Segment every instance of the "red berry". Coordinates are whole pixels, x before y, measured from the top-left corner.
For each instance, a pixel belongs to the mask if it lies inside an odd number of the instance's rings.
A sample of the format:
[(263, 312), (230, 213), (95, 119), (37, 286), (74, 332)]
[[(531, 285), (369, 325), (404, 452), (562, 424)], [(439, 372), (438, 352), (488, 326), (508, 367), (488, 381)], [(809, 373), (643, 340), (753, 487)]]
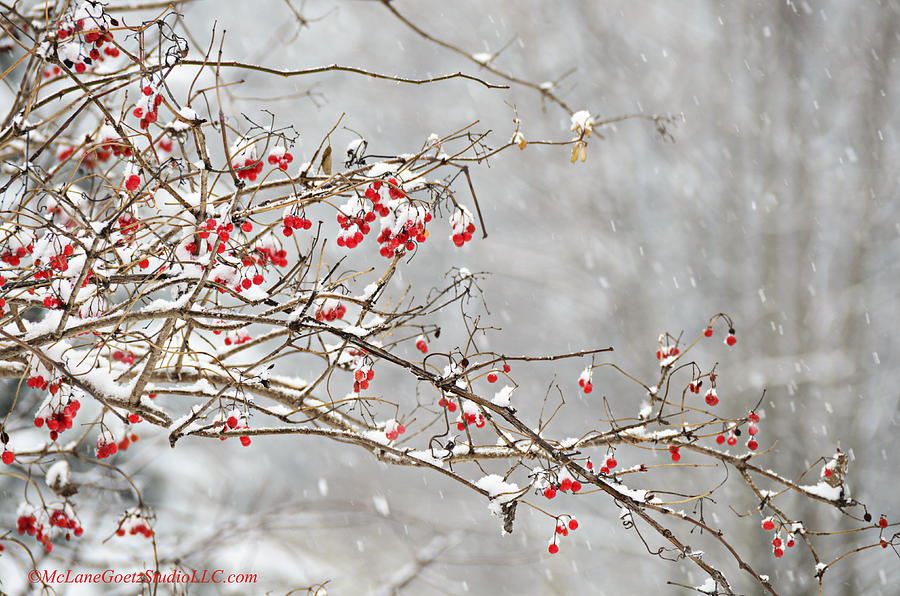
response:
[(570, 478), (566, 478), (561, 481), (560, 486), (560, 490), (565, 491), (570, 490), (572, 485), (572, 481)]
[(145, 269), (149, 267), (149, 260), (145, 258), (146, 259), (141, 260), (139, 264), (140, 269)]
[(733, 346), (735, 345), (737, 341), (736, 337), (732, 334), (729, 334), (726, 339), (726, 342), (728, 346)]
[(736, 437), (732, 435), (727, 439), (727, 442), (729, 446), (734, 446), (736, 443)]
[(713, 335), (713, 331), (712, 327), (707, 327), (704, 332), (705, 337), (710, 337)]
[(755, 440), (751, 439), (747, 444), (748, 449), (752, 450), (756, 450), (758, 448), (758, 444)]
[(139, 415), (133, 413), (129, 414), (128, 419), (130, 423), (134, 424), (138, 423), (142, 421), (142, 419)]
[(570, 530), (576, 530), (578, 527), (578, 523), (574, 518), (570, 520), (568, 525)]
[(774, 554), (776, 558), (779, 558), (783, 556), (783, 549), (779, 548), (775, 548), (774, 550)]
[(773, 521), (771, 519), (767, 518), (763, 521), (762, 526), (762, 528), (767, 531), (771, 531), (775, 529), (775, 525)]
[(238, 421), (236, 417), (235, 416), (231, 416), (227, 419), (226, 423), (228, 427), (233, 429), (237, 427), (238, 423)]
[(2, 462), (5, 464), (10, 465), (15, 461), (15, 456), (13, 452), (8, 450), (5, 450), (2, 455)]
[(241, 228), (243, 232), (248, 233), (252, 231), (253, 227), (252, 223), (248, 221), (245, 221), (241, 226)]
[(559, 549), (557, 545), (555, 544), (550, 544), (548, 550), (550, 554), (554, 554), (558, 553)]
[(591, 383), (587, 382), (584, 386), (583, 390), (585, 394), (588, 394), (592, 392), (593, 387)]
[(556, 488), (552, 486), (548, 486), (543, 492), (544, 496), (548, 499), (553, 499), (556, 495)]
[(510, 365), (505, 363), (503, 365), (503, 370), (505, 373), (509, 373), (511, 369)]
[(491, 373), (487, 375), (487, 379), (489, 383), (494, 383), (498, 380), (497, 374), (493, 373)]
[(716, 438), (716, 443), (721, 445), (721, 444), (725, 443), (725, 439), (724, 435), (718, 435)]
[(883, 529), (888, 527), (888, 522), (886, 518), (887, 517), (881, 516), (878, 522), (878, 526)]
[(242, 436), (241, 438), (240, 436), (240, 441), (243, 446), (249, 446), (251, 443), (251, 438), (247, 436)]
[(572, 492), (579, 492), (582, 486), (581, 483), (577, 481), (573, 481), (571, 487)]
[(748, 420), (751, 422), (755, 423), (759, 423), (760, 419), (758, 414), (754, 412), (751, 412), (748, 416)]

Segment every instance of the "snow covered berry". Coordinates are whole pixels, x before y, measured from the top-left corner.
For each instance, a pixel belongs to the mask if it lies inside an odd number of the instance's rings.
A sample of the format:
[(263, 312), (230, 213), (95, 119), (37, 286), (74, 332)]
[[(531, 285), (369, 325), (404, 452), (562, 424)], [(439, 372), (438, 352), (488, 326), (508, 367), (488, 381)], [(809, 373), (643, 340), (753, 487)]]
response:
[(588, 365), (581, 373), (578, 378), (578, 382), (585, 394), (591, 394), (593, 387), (591, 381), (592, 368)]

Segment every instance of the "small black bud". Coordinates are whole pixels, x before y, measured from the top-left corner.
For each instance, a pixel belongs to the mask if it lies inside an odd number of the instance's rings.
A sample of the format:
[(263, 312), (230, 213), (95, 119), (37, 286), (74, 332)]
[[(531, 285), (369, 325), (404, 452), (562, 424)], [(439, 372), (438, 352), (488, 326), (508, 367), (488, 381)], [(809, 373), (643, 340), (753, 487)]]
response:
[(870, 522), (872, 519), (872, 515), (867, 512), (866, 512), (863, 517), (866, 522)]
[(4, 445), (8, 443), (10, 439), (8, 434), (6, 433), (8, 432), (3, 431), (0, 435), (0, 440)]
[(63, 62), (63, 63), (67, 68), (71, 68), (73, 66), (73, 62), (72, 61), (68, 59), (64, 59)]
[(740, 429), (735, 429), (733, 432), (735, 436), (741, 436), (742, 432)]
[(463, 358), (460, 362), (461, 367), (464, 368), (468, 367), (469, 363), (468, 359), (467, 358)]

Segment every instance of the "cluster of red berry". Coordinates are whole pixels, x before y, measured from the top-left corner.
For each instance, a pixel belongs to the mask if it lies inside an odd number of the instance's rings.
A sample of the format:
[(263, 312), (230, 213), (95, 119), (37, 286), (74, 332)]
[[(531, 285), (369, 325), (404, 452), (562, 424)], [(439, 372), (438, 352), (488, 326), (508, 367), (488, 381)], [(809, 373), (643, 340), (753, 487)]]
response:
[(568, 523), (561, 520), (557, 520), (557, 523), (554, 536), (552, 541), (548, 548), (549, 554), (555, 554), (559, 552), (558, 542), (560, 536), (568, 536), (569, 530), (574, 531), (580, 526), (575, 518), (570, 517)]
[(134, 192), (140, 187), (141, 183), (141, 177), (137, 174), (132, 173), (126, 176), (124, 180), (124, 185), (126, 189), (130, 192)]
[[(457, 416), (457, 429), (461, 431), (471, 424), (473, 424), (478, 428), (484, 427), (485, 423), (485, 419), (481, 413), (471, 412), (465, 412), (462, 414)], [(447, 407), (452, 411), (454, 410)]]
[(134, 241), (134, 237), (141, 227), (141, 221), (130, 214), (124, 214), (118, 218), (118, 223), (120, 228), (120, 232), (130, 244)]
[(475, 227), (471, 212), (461, 204), (451, 217), (450, 223), (451, 225), (451, 231), (450, 238), (457, 247), (461, 247), (467, 242), (471, 241), (476, 228)]
[(117, 536), (122, 537), (126, 535), (142, 535), (147, 538), (151, 538), (154, 533), (150, 526), (148, 521), (141, 516), (139, 511), (129, 511), (124, 519), (120, 522), (116, 532)]
[(134, 354), (130, 351), (114, 350), (112, 357), (114, 361), (122, 362), (123, 364), (130, 365), (134, 363), (135, 358)]
[(286, 250), (278, 248), (263, 242), (256, 245), (255, 249), (256, 257), (255, 262), (259, 265), (265, 267), (270, 261), (274, 266), (283, 267), (287, 266), (287, 254)]
[(427, 354), (428, 350), (428, 346), (425, 337), (420, 335), (416, 339), (415, 345), (418, 350), (423, 354)]
[(224, 343), (226, 346), (233, 345), (240, 345), (251, 340), (251, 336), (247, 330), (243, 328), (240, 329), (227, 331), (224, 339)]
[(449, 399), (442, 398), (438, 402), (438, 406), (445, 408), (450, 412), (454, 412), (457, 408), (457, 403)]
[[(220, 431), (224, 433), (230, 430), (250, 429), (246, 416), (234, 409), (224, 421)], [(246, 447), (250, 445), (252, 441), (249, 436), (244, 435), (239, 438), (241, 444)], [(223, 436), (219, 439), (223, 441), (229, 437), (227, 436)]]
[(680, 353), (679, 349), (675, 346), (664, 346), (656, 351), (656, 358), (661, 361), (676, 356)]
[(592, 369), (589, 365), (580, 373), (578, 381), (579, 385), (582, 389), (585, 394), (589, 394), (592, 392), (593, 388), (591, 381), (592, 375)]
[[(35, 279), (51, 279), (54, 270), (63, 272), (68, 270), (68, 258), (74, 254), (74, 248), (70, 243), (56, 247), (59, 252), (49, 258), (48, 269), (36, 271), (34, 275)], [(40, 257), (34, 260), (34, 268), (37, 269), (43, 267), (43, 261)]]
[(262, 160), (257, 159), (255, 145), (250, 146), (239, 150), (236, 155), (232, 160), (232, 166), (236, 172), (238, 179), (246, 179), (252, 182), (256, 180), (258, 176), (262, 171), (264, 164)]
[(126, 434), (117, 444), (119, 451), (126, 451), (132, 443), (138, 442), (139, 436), (135, 433)]
[[(54, 407), (47, 409), (42, 409), (36, 417), (34, 423), (38, 429), (45, 425), (50, 432), (50, 439), (54, 441), (58, 439), (59, 434), (73, 427), (73, 421), (80, 408), (80, 403), (77, 399), (70, 400), (63, 406), (61, 401)], [(47, 411), (42, 415), (40, 413)]]
[(365, 196), (374, 202), (373, 208), (382, 218), (382, 228), (376, 240), (381, 246), (379, 253), (386, 258), (392, 258), (396, 255), (415, 250), (417, 245), (425, 242), (430, 235), (425, 226), (432, 220), (432, 216), (423, 205), (417, 204), (410, 200), (396, 178), (391, 177), (386, 181), (389, 198), (389, 204), (382, 203), (378, 192), (382, 185), (381, 181), (375, 181), (366, 191)]
[(331, 322), (337, 319), (342, 319), (346, 313), (346, 308), (343, 304), (339, 302), (335, 305), (333, 300), (327, 300), (315, 310), (315, 319), (320, 322), (325, 321)]
[[(37, 522), (37, 517), (32, 509), (32, 513), (21, 513), (17, 519), (17, 532), (20, 534), (27, 534), (34, 537), (38, 542), (43, 544), (46, 552), (52, 551), (53, 547), (49, 533), (44, 533), (44, 525)], [(72, 530), (76, 537), (80, 537), (83, 533), (83, 529), (76, 521), (61, 510), (53, 510), (50, 514), (48, 522), (51, 527), (58, 527), (67, 530)]]
[(309, 230), (312, 226), (312, 221), (296, 214), (289, 213), (284, 215), (283, 222), (283, 235), (288, 237), (293, 235), (293, 230), (300, 229)]
[(557, 491), (566, 492), (570, 490), (574, 493), (579, 492), (582, 487), (581, 483), (578, 481), (568, 477), (565, 477), (557, 484), (550, 483), (543, 491), (544, 498), (552, 499), (556, 496)]
[(344, 247), (352, 249), (360, 244), (371, 229), (369, 224), (376, 219), (376, 215), (374, 211), (364, 212), (364, 211), (355, 216), (347, 216), (342, 213), (337, 213), (337, 221), (341, 229), (336, 240), (338, 246)]
[(99, 459), (105, 459), (115, 454), (118, 450), (118, 446), (116, 441), (108, 441), (104, 436), (100, 436), (97, 441), (96, 452), (96, 457)]
[[(786, 542), (782, 541), (779, 533), (776, 533), (772, 541), (773, 553), (776, 558), (781, 558), (784, 553), (783, 547), (787, 547), (789, 548), (794, 546), (794, 537), (792, 533), (788, 534)], [(774, 531), (776, 528), (776, 523), (771, 517), (767, 517), (762, 520), (762, 528), (766, 531)]]
[(404, 425), (395, 420), (390, 420), (385, 426), (385, 431), (386, 437), (389, 441), (393, 441), (397, 439), (399, 435), (404, 434), (406, 429)]
[(49, 520), (49, 525), (52, 526), (68, 530), (72, 530), (76, 537), (80, 537), (83, 533), (83, 529), (74, 518), (67, 515), (64, 510), (51, 510)]
[[(88, 66), (102, 60), (99, 50), (105, 44), (113, 41), (113, 33), (106, 28), (110, 25), (116, 26), (119, 21), (104, 14), (99, 16), (90, 15), (92, 25), (91, 29), (85, 29), (85, 18), (74, 19), (70, 17), (61, 20), (56, 32), (57, 39), (60, 44), (61, 53), (65, 56), (63, 63), (69, 68), (73, 67), (77, 73), (82, 74), (86, 71)], [(111, 57), (117, 57), (120, 52), (115, 46), (105, 46), (104, 54)], [(59, 74), (58, 66), (51, 74)], [(81, 34), (81, 41), (77, 41), (77, 34)], [(44, 77), (48, 76), (45, 70)], [(66, 40), (71, 40), (65, 45)]]
[(147, 130), (150, 124), (156, 122), (158, 118), (158, 107), (163, 103), (163, 98), (162, 94), (157, 92), (150, 84), (142, 86), (142, 95), (132, 112), (133, 116), (140, 119), (139, 125), (142, 130)]
[[(1, 249), (0, 256), (0, 261), (14, 267), (20, 265), (22, 258), (33, 252), (33, 244), (29, 244), (26, 246), (20, 246), (14, 249), (8, 246)], [(10, 242), (9, 237), (6, 242)]]
[[(617, 461), (614, 456), (610, 455), (605, 460), (599, 471), (600, 473), (605, 474), (609, 474), (611, 470), (617, 467)], [(589, 470), (593, 470), (593, 464), (591, 460), (588, 460), (585, 467)]]
[(282, 170), (287, 170), (288, 165), (293, 161), (293, 157), (291, 153), (287, 152), (285, 148), (280, 146), (276, 146), (271, 150), (267, 160), (270, 165), (275, 165)]
[(368, 390), (369, 382), (375, 377), (375, 370), (368, 366), (361, 366), (354, 371), (354, 381), (353, 390), (356, 394), (363, 390)]
[[(737, 340), (734, 328), (729, 328), (728, 333), (724, 341), (729, 346), (733, 346), (736, 344)], [(704, 337), (711, 337), (713, 334), (713, 328), (709, 325), (704, 331)]]

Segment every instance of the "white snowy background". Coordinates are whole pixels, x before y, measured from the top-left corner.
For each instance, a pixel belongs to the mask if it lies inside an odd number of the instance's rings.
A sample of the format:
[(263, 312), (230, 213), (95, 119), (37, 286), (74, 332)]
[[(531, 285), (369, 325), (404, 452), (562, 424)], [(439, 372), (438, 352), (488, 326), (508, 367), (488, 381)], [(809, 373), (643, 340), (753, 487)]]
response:
[[(852, 455), (848, 487), (874, 514), (898, 512), (898, 389), (900, 378), (897, 164), (898, 3), (651, 1), (419, 3), (395, 0), (394, 5), (423, 29), (472, 53), (495, 52), (514, 39), (492, 64), (532, 82), (553, 80), (574, 67), (556, 90), (570, 106), (604, 118), (634, 112), (675, 114), (674, 142), (664, 142), (646, 120), (625, 121), (589, 142), (587, 163), (569, 164), (569, 148), (530, 146), (506, 151), (472, 173), (490, 236), (457, 248), (442, 234), (434, 235), (397, 281), (437, 285), (451, 265), (493, 273), (483, 286), (496, 333), (481, 345), (500, 352), (542, 354), (613, 345), (615, 363), (650, 383), (657, 373), (656, 338), (663, 331), (694, 337), (716, 311), (732, 315), (740, 341), (730, 350), (717, 341), (703, 344), (695, 355), (708, 366), (718, 360), (722, 411), (743, 416), (766, 388), (759, 440), (764, 449), (778, 442), (761, 462), (792, 477), (839, 445)], [(327, 581), (330, 594), (372, 594), (438, 551), (400, 594), (597, 594), (682, 593), (666, 580), (697, 586), (705, 581), (692, 565), (659, 561), (618, 519), (618, 508), (603, 497), (569, 498), (564, 505), (581, 523), (553, 557), (546, 553), (553, 523), (521, 506), (513, 536), (503, 537), (485, 502), (433, 473), (385, 466), (361, 449), (305, 437), (255, 438), (249, 450), (234, 441), (183, 440), (171, 451), (163, 433), (138, 445), (125, 467), (142, 479), (145, 499), (156, 507), (161, 555), (181, 552), (187, 566), (256, 572), (261, 583), (229, 593), (261, 593)], [(227, 80), (247, 79), (228, 107), (263, 122), (262, 106), (303, 135), (294, 155), (302, 164), (337, 119), (366, 138), (373, 154), (414, 152), (431, 133), (445, 134), (476, 121), (495, 146), (512, 137), (514, 104), (527, 139), (568, 139), (569, 115), (530, 89), (491, 90), (462, 79), (416, 87), (337, 73), (290, 79), (232, 70)], [(503, 83), (464, 58), (419, 38), (374, 0), (308, 1), (302, 9), (310, 24), (300, 28), (283, 2), (200, 1), (182, 10), (199, 45), (207, 46), (214, 21), (226, 33), (224, 57), (289, 69), (335, 63), (417, 78), (463, 71)], [(595, 370), (592, 396), (577, 393), (582, 362), (516, 367), (515, 407), (536, 412), (551, 380), (562, 384), (571, 405), (547, 430), (558, 437), (575, 436), (601, 423), (600, 396), (609, 396), (620, 415), (634, 415), (643, 396), (619, 375)], [(711, 521), (729, 531), (757, 569), (794, 594), (816, 594), (813, 563), (799, 546), (776, 562), (756, 516), (741, 520), (727, 514)], [(894, 594), (900, 579), (896, 556), (871, 550), (829, 570), (830, 594)], [(111, 568), (126, 557), (116, 549), (147, 549), (147, 541), (130, 537), (87, 557)], [(719, 548), (707, 551), (745, 593), (756, 590)], [(758, 503), (737, 483), (716, 499), (745, 512)], [(381, 367), (373, 387), (414, 394), (415, 386)], [(835, 524), (835, 513), (813, 506), (796, 511), (809, 528)], [(712, 486), (725, 476), (722, 470), (690, 470), (669, 475), (673, 487), (690, 488), (681, 476), (698, 473)], [(20, 574), (0, 557), (0, 576), (13, 594), (22, 587)], [(649, 456), (621, 451), (619, 465), (658, 461)], [(449, 350), (458, 318), (447, 314), (448, 336), (433, 349)], [(838, 536), (823, 556), (827, 561), (850, 545)], [(333, 139), (338, 149), (357, 136), (340, 129)], [(110, 589), (74, 588), (65, 593), (118, 593)], [(191, 593), (228, 593), (220, 587), (191, 589)]]

